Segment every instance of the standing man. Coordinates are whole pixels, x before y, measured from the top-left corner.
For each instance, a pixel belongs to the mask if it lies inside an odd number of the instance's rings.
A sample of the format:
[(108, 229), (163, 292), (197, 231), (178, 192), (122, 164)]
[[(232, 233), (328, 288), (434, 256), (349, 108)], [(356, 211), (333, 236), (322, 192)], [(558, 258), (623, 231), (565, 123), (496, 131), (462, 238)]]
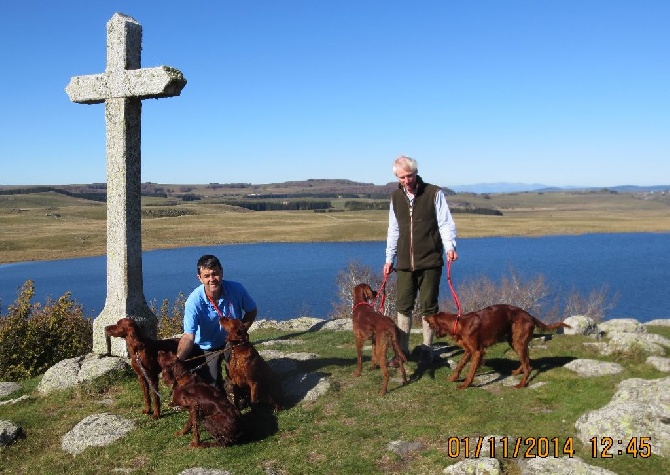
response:
[(205, 381), (223, 391), (224, 389), (221, 371), (227, 334), (219, 324), (219, 317), (237, 318), (251, 326), (257, 315), (257, 305), (243, 285), (237, 282), (223, 280), (223, 270), (219, 259), (212, 255), (204, 255), (197, 261), (197, 277), (202, 284), (193, 290), (185, 302), (183, 327), (184, 331), (179, 343), (177, 353), (178, 358), (182, 360), (197, 356), (205, 356), (197, 364), (207, 363), (197, 372)]
[[(418, 293), (420, 315), (422, 319), (423, 341), (419, 363), (425, 365), (432, 363), (433, 357), (432, 342), (434, 334), (423, 317), (437, 313), (439, 288), (444, 261), (443, 252), (449, 262), (457, 259), (456, 246), (456, 228), (443, 192), (439, 187), (424, 182), (418, 174), (418, 166), (415, 159), (405, 156), (400, 156), (394, 160), (393, 171), (399, 182), (398, 188), (392, 193), (389, 214), (389, 223), (387, 235), (386, 258), (382, 274), (387, 277), (393, 270), (394, 261), (397, 257), (397, 296), (396, 301), (397, 323), (401, 333), (400, 347), (409, 357), (409, 340), (412, 321), (412, 313)], [(390, 364), (397, 367), (398, 362), (393, 359)]]

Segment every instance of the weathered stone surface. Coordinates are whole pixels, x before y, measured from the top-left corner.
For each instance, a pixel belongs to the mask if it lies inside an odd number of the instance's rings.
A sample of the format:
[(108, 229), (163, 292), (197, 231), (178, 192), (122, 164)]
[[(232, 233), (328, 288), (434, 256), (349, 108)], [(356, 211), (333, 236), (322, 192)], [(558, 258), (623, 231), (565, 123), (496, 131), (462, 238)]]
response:
[(17, 398), (0, 401), (0, 406), (10, 404), (15, 404), (25, 400), (30, 399), (30, 396), (26, 394), (23, 395)]
[(4, 420), (0, 420), (0, 447), (4, 447), (9, 445), (15, 441), (19, 438), (23, 436), (23, 429), (19, 426), (13, 422)]
[(572, 328), (563, 328), (564, 334), (596, 335), (600, 334), (601, 332), (596, 321), (589, 317), (578, 315), (576, 316), (572, 316), (565, 319), (564, 323), (568, 324)]
[(662, 357), (651, 356), (647, 358), (646, 362), (654, 367), (658, 370), (664, 372), (670, 372), (670, 358)]
[(449, 475), (498, 475), (502, 474), (502, 468), (500, 462), (494, 458), (485, 458), (481, 459), (467, 459), (461, 462), (459, 462), (444, 469), (442, 473)]
[(117, 357), (103, 357), (96, 354), (92, 353), (87, 355), (63, 360), (57, 363), (46, 371), (37, 387), (37, 391), (42, 394), (45, 394), (55, 390), (60, 390), (70, 388), (87, 381), (90, 381), (111, 371), (122, 371), (128, 368), (129, 364), (125, 359)]
[(256, 320), (249, 329), (249, 333), (256, 330), (269, 328), (282, 330), (285, 331), (314, 331), (319, 329), (324, 325), (326, 321), (322, 319), (307, 317), (302, 317), (286, 321), (266, 320)]
[(646, 322), (646, 325), (651, 326), (670, 326), (670, 319), (656, 319)]
[(614, 319), (599, 323), (598, 327), (606, 333), (615, 332), (638, 333), (646, 333), (646, 326), (635, 319), (630, 318), (626, 319)]
[(564, 367), (582, 376), (588, 377), (608, 375), (621, 373), (624, 369), (622, 365), (612, 362), (608, 362), (590, 359), (576, 359), (564, 365)]
[(570, 458), (566, 456), (561, 458), (554, 458), (550, 457), (544, 458), (532, 458), (519, 461), (522, 475), (616, 475), (616, 473), (606, 469), (585, 463), (581, 458), (577, 457)]
[(575, 424), (579, 437), (584, 444), (590, 444), (589, 440), (595, 436), (599, 442), (597, 450), (601, 451), (600, 442), (603, 435), (611, 437), (615, 443), (610, 450), (615, 454), (619, 450), (625, 451), (627, 443), (634, 437), (638, 438), (643, 435), (650, 438), (651, 449), (652, 453), (662, 456), (670, 456), (670, 427), (667, 423), (670, 418), (670, 377), (660, 379), (646, 380), (635, 378), (622, 381), (618, 386), (617, 391), (610, 402), (600, 409), (588, 412), (580, 417)]
[(21, 387), (18, 383), (14, 382), (0, 382), (0, 398), (8, 396), (14, 392), (19, 390)]
[(107, 24), (107, 60), (105, 72), (101, 74), (73, 77), (65, 90), (72, 101), (87, 104), (105, 102), (107, 177), (107, 294), (104, 308), (93, 324), (93, 353), (106, 354), (110, 349), (112, 355), (127, 356), (125, 344), (117, 340), (107, 347), (108, 341), (104, 333), (105, 326), (116, 323), (119, 318), (128, 317), (137, 320), (147, 337), (156, 338), (158, 320), (148, 307), (143, 292), (141, 231), (141, 99), (178, 96), (186, 83), (181, 71), (167, 66), (141, 69), (142, 27), (135, 19), (116, 12)]
[(134, 422), (117, 415), (106, 413), (90, 415), (80, 421), (74, 428), (64, 435), (61, 442), (61, 449), (73, 455), (79, 454), (89, 447), (94, 446), (103, 446), (108, 445), (123, 437), (135, 427)]
[(186, 469), (179, 473), (179, 475), (233, 475), (233, 473), (226, 470), (213, 469), (209, 469), (197, 467)]
[(602, 348), (601, 354), (607, 356), (616, 353), (628, 353), (641, 352), (648, 355), (661, 356), (665, 354), (665, 348), (670, 347), (670, 340), (660, 335), (656, 334), (623, 332), (619, 331), (615, 331), (606, 333), (607, 345)]
[(282, 385), (285, 398), (289, 403), (294, 404), (301, 402), (313, 402), (327, 392), (330, 387), (330, 383), (326, 375), (319, 373), (299, 373), (284, 380)]
[(411, 453), (421, 450), (425, 447), (423, 443), (417, 442), (411, 442), (399, 440), (395, 440), (397, 441), (392, 441), (387, 444), (387, 450), (396, 454), (401, 457), (404, 457)]

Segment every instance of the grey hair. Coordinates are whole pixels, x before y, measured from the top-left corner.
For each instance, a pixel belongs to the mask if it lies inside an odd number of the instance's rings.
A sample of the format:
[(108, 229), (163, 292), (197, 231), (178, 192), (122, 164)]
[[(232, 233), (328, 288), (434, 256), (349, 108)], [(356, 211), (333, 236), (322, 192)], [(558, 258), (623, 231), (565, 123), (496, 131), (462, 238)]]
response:
[(418, 164), (416, 160), (410, 157), (403, 155), (401, 155), (394, 160), (393, 168), (392, 169), (395, 176), (399, 170), (404, 170), (409, 171), (412, 173), (417, 173), (418, 169)]

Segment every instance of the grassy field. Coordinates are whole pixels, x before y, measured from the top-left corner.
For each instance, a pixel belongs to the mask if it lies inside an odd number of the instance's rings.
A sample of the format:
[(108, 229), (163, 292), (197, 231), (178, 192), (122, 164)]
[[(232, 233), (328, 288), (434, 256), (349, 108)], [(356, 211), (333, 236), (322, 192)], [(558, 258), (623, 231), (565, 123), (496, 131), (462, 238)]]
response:
[[(179, 203), (174, 200), (143, 198), (142, 244), (145, 250), (164, 248), (250, 242), (369, 241), (385, 240), (388, 211), (369, 211), (318, 213), (307, 211), (275, 211), (251, 212), (223, 204), (204, 202)], [(477, 206), (500, 209), (504, 216), (491, 216), (459, 213), (454, 215), (460, 237), (523, 236), (623, 232), (670, 232), (670, 195), (603, 192), (586, 193), (518, 193), (494, 195), (459, 194), (448, 198), (451, 203), (467, 202)], [(25, 195), (0, 196), (0, 263), (4, 263), (100, 255), (106, 253), (106, 204), (73, 198), (50, 192)], [(341, 201), (334, 200), (334, 207), (341, 207)]]
[[(275, 344), (273, 349), (316, 353), (316, 359), (298, 362), (300, 372), (316, 372), (328, 377), (331, 386), (327, 393), (316, 401), (289, 407), (275, 416), (269, 413), (253, 418), (247, 415), (245, 426), (252, 440), (241, 445), (225, 448), (189, 449), (190, 436), (174, 437), (187, 418), (186, 413), (167, 410), (158, 421), (141, 414), (141, 397), (134, 373), (127, 373), (42, 397), (33, 392), (40, 378), (29, 380), (13, 398), (28, 394), (28, 401), (0, 406), (0, 420), (10, 420), (24, 428), (27, 437), (0, 451), (0, 474), (92, 474), (113, 473), (174, 475), (191, 466), (227, 470), (237, 475), (274, 473), (283, 475), (314, 474), (441, 474), (445, 467), (464, 459), (464, 447), (449, 444), (449, 438), (504, 436), (557, 439), (546, 456), (563, 455), (566, 442), (584, 462), (623, 474), (670, 473), (670, 460), (654, 455), (646, 458), (623, 455), (610, 458), (592, 457), (590, 446), (581, 443), (574, 428), (575, 421), (587, 411), (598, 409), (610, 401), (617, 383), (627, 378), (658, 378), (667, 376), (645, 363), (645, 355), (620, 355), (607, 358), (624, 366), (625, 371), (617, 375), (585, 378), (561, 367), (574, 358), (601, 358), (592, 348), (584, 345), (588, 337), (558, 334), (545, 344), (532, 344), (530, 354), (534, 368), (530, 384), (545, 383), (537, 388), (516, 389), (498, 385), (457, 390), (455, 384), (445, 380), (452, 372), (445, 363), (420, 374), (414, 362), (408, 363), (409, 385), (401, 387), (394, 370), (387, 395), (380, 397), (381, 371), (368, 369), (369, 350), (365, 350), (364, 372), (359, 378), (354, 377), (355, 349), (351, 332), (322, 331), (305, 333), (265, 330), (251, 333), (255, 344), (272, 339), (292, 340), (292, 344)], [(136, 421), (136, 428), (125, 437), (110, 446), (89, 448), (75, 457), (61, 450), (61, 437), (86, 416), (107, 411)], [(494, 371), (507, 375), (519, 364), (505, 343), (492, 346), (479, 373)], [(421, 443), (419, 449), (402, 457), (388, 450), (388, 443), (398, 440)], [(512, 459), (497, 451), (506, 475), (521, 473)], [(650, 326), (649, 331), (670, 337), (670, 329)], [(170, 397), (166, 388), (161, 387), (164, 402)], [(418, 335), (413, 335), (412, 344), (420, 344)], [(454, 350), (445, 339), (445, 351)], [(533, 448), (528, 455), (541, 455)]]

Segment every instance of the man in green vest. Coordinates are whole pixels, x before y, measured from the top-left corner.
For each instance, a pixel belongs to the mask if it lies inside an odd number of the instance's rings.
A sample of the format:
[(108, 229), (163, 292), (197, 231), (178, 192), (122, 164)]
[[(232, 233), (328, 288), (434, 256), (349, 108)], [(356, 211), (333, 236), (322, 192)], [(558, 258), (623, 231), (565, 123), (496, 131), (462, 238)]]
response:
[[(394, 269), (394, 259), (397, 273), (397, 296), (396, 300), (397, 322), (401, 335), (400, 347), (409, 357), (409, 340), (412, 323), (412, 315), (416, 300), (419, 299), (419, 313), (422, 318), (423, 341), (419, 363), (425, 365), (432, 363), (433, 357), (432, 345), (433, 333), (423, 317), (437, 313), (440, 280), (444, 263), (444, 254), (449, 262), (458, 259), (456, 251), (456, 228), (443, 192), (441, 188), (424, 182), (418, 174), (418, 166), (415, 159), (405, 156), (400, 156), (394, 160), (393, 171), (399, 182), (398, 188), (392, 193), (390, 206), (385, 263), (382, 274), (387, 277)], [(393, 359), (390, 364), (397, 367), (398, 362)]]

